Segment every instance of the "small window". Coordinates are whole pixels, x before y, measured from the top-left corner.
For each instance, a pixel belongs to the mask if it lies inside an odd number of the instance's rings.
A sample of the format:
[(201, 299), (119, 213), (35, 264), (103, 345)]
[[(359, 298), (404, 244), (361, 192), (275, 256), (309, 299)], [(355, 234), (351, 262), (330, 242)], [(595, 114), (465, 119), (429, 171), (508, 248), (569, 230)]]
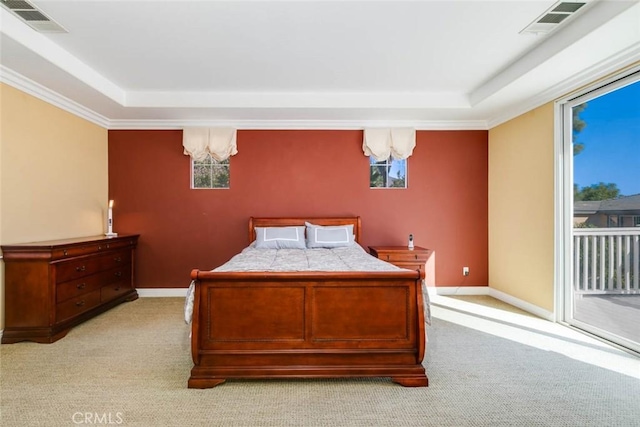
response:
[(192, 160), (192, 189), (214, 189), (219, 188), (228, 189), (229, 187), (230, 168), (229, 159), (222, 161), (217, 161), (209, 155), (205, 160), (201, 161)]
[(390, 157), (386, 160), (377, 162), (373, 157), (370, 157), (370, 188), (407, 188), (407, 163), (406, 159), (398, 160)]

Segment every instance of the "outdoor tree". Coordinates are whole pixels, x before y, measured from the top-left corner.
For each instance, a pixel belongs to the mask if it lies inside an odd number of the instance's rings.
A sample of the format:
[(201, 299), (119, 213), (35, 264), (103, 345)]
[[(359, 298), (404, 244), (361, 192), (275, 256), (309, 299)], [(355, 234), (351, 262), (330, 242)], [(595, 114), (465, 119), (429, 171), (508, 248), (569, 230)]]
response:
[(573, 140), (573, 152), (574, 156), (580, 154), (585, 148), (583, 143), (577, 141), (578, 134), (586, 127), (586, 122), (579, 115), (587, 108), (587, 103), (583, 103), (572, 108)]
[(612, 199), (616, 198), (620, 195), (620, 191), (615, 183), (606, 183), (600, 182), (600, 183), (581, 188), (580, 190), (577, 184), (574, 184), (574, 201), (596, 201)]

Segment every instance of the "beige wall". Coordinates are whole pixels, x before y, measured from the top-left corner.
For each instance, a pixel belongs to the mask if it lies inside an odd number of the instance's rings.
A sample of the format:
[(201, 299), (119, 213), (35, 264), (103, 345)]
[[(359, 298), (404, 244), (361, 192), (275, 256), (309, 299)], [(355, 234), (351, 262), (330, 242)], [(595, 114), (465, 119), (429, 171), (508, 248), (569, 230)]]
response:
[(554, 103), (549, 103), (489, 130), (489, 286), (548, 311), (554, 312)]
[[(7, 85), (0, 84), (0, 243), (5, 244), (94, 235), (104, 233), (104, 216), (108, 195), (107, 130)], [(2, 328), (4, 324), (4, 264), (0, 268), (1, 288), (0, 315)]]

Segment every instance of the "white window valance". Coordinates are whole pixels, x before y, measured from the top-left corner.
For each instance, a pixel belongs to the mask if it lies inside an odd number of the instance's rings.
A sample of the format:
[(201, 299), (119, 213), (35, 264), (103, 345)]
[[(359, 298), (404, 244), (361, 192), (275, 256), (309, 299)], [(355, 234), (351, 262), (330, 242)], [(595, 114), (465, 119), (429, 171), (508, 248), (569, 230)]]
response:
[(231, 156), (237, 154), (237, 130), (234, 128), (199, 128), (187, 128), (183, 129), (183, 140), (184, 154), (191, 156), (194, 160), (199, 161), (205, 160), (209, 154), (214, 159), (218, 161), (222, 161), (227, 159)]
[(416, 143), (416, 133), (414, 128), (370, 128), (364, 130), (363, 141), (363, 150), (365, 155), (373, 157), (377, 161), (383, 161), (387, 159), (391, 156), (395, 159), (399, 160), (408, 158), (412, 153)]

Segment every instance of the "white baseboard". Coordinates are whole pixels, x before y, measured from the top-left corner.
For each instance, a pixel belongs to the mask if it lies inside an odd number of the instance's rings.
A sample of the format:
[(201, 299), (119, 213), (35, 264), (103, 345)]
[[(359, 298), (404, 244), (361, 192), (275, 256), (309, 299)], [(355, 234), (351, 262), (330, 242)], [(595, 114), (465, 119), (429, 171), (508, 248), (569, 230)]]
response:
[(429, 294), (432, 295), (473, 295), (489, 295), (489, 286), (468, 286), (464, 287), (446, 286), (442, 286), (440, 287), (428, 287)]
[(554, 312), (550, 312), (535, 305), (510, 295), (487, 286), (448, 287), (444, 286), (442, 287), (427, 287), (430, 296), (437, 295), (447, 296), (462, 295), (487, 295), (511, 305), (534, 315), (549, 321), (556, 322)]
[(555, 314), (549, 311), (530, 303), (512, 296), (501, 291), (495, 289), (489, 288), (489, 293), (488, 295), (518, 308), (539, 317), (552, 322), (556, 322)]
[(136, 288), (137, 292), (140, 297), (186, 297), (187, 289), (189, 288)]

